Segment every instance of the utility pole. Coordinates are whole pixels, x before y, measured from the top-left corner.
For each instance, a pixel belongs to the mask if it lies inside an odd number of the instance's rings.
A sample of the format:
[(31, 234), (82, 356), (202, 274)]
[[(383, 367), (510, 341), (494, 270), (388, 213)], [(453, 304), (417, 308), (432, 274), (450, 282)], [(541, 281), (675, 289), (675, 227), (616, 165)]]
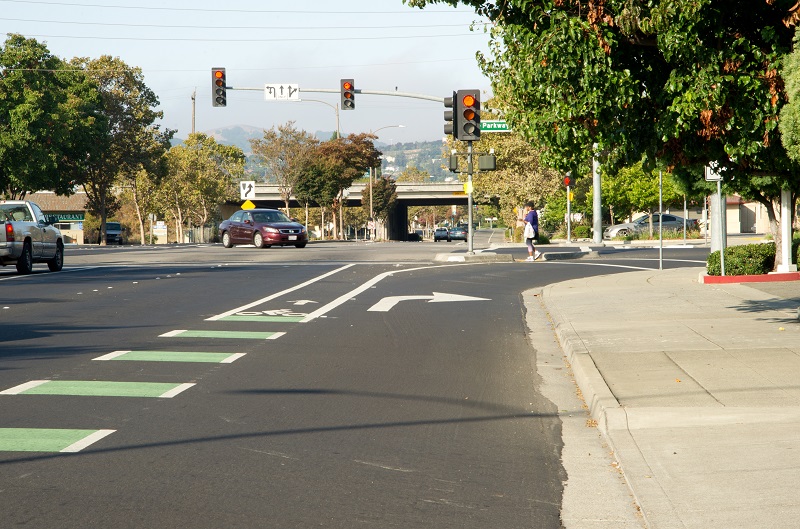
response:
[(196, 87), (191, 97), (192, 103), (192, 110), (191, 129), (191, 133), (194, 134), (195, 132), (195, 127), (196, 105)]

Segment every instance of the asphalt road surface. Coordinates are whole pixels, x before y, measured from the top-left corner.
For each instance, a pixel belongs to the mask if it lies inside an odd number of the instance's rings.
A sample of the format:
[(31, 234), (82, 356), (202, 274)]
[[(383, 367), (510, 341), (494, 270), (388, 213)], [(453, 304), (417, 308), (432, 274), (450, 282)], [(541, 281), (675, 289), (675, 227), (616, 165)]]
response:
[[(543, 396), (520, 293), (549, 283), (587, 275), (624, 272), (632, 267), (658, 267), (653, 251), (627, 252), (592, 261), (452, 265), (432, 262), (435, 252), (464, 252), (465, 245), (330, 243), (300, 249), (208, 246), (68, 249), (64, 272), (17, 276), (7, 269), (0, 270), (0, 482), (4, 527), (70, 528), (75, 527), (312, 527), (559, 528), (565, 471), (562, 462), (562, 427), (555, 404)], [(703, 250), (675, 250), (667, 266), (696, 266)], [(525, 248), (499, 249), (525, 257)]]

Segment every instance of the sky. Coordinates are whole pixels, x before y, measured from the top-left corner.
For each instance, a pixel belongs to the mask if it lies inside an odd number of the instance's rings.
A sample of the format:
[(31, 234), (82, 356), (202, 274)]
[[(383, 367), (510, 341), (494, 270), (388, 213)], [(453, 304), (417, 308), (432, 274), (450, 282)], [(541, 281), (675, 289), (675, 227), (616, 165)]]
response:
[[(338, 89), (340, 79), (353, 78), (356, 89), (401, 92), (445, 97), (460, 89), (481, 89), (483, 101), (490, 96), (490, 81), (482, 73), (475, 58), (476, 51), (488, 52), (489, 37), (483, 30), (469, 31), (473, 21), (485, 22), (468, 8), (436, 4), (422, 10), (407, 6), (400, 0), (261, 0), (195, 1), (121, 0), (58, 0), (46, 1), (0, 0), (0, 34), (18, 33), (46, 44), (51, 53), (62, 58), (113, 56), (143, 71), (145, 82), (158, 96), (164, 116), (161, 126), (177, 130), (176, 137), (185, 138), (192, 130), (192, 94), (196, 91), (195, 125), (198, 132), (239, 125), (270, 129), (294, 120), (296, 127), (311, 132), (335, 130), (339, 93), (302, 92), (313, 89)], [(338, 111), (341, 134), (377, 131), (381, 143), (442, 140), (444, 106), (439, 102), (391, 96), (357, 94), (355, 110)], [(211, 107), (211, 67), (226, 67), (228, 90), (226, 108)], [(265, 100), (264, 84), (298, 84), (301, 102)]]

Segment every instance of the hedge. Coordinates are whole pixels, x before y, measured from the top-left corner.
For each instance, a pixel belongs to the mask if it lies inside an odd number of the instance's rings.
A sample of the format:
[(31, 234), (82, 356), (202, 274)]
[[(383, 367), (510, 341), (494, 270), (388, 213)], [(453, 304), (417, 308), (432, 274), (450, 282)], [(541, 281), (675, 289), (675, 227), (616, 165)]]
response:
[[(729, 247), (725, 249), (725, 275), (755, 275), (766, 274), (774, 270), (776, 251), (774, 243), (766, 243), (764, 244), (751, 244)], [(721, 276), (720, 251), (715, 251), (710, 254), (707, 260), (707, 274), (711, 276)]]

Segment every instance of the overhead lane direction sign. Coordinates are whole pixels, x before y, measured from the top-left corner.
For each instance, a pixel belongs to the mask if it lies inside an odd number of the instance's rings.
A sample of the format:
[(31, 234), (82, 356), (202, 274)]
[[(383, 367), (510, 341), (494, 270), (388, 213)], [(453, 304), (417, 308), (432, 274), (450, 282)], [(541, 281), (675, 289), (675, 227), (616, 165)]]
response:
[(265, 84), (264, 93), (265, 101), (300, 101), (300, 90), (298, 84), (286, 83), (280, 83), (276, 84)]
[(480, 123), (480, 128), (481, 132), (486, 132), (490, 133), (497, 132), (511, 132), (505, 120), (482, 120)]
[(385, 297), (367, 310), (374, 311), (386, 312), (390, 310), (401, 301), (414, 300), (426, 300), (430, 303), (439, 302), (474, 301), (487, 301), (490, 299), (461, 295), (433, 292), (432, 295), (418, 295)]

